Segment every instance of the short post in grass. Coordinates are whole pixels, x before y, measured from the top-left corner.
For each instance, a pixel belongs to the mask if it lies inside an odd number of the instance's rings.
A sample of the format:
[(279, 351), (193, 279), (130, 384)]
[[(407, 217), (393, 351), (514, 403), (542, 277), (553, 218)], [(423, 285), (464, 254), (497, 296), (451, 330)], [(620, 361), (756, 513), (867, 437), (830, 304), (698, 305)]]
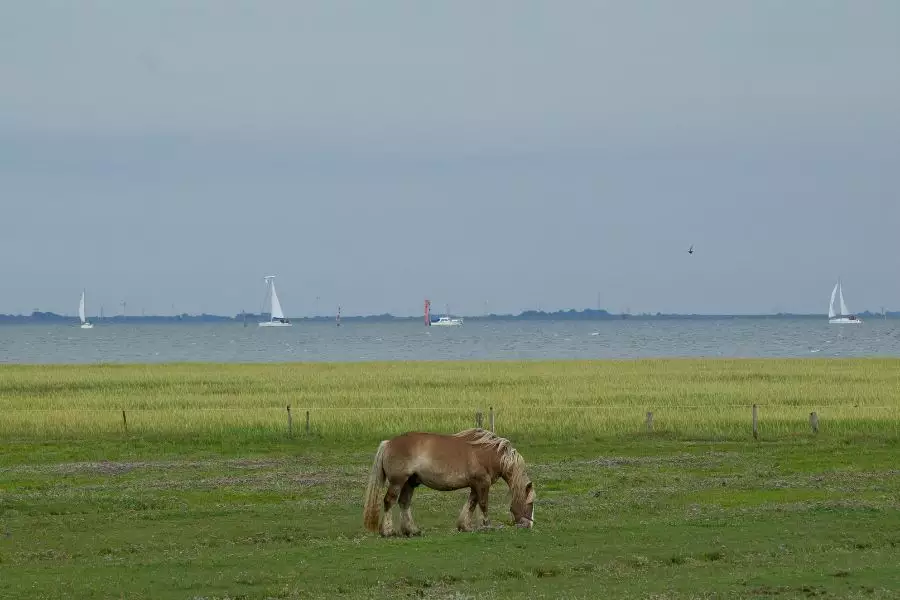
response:
[(124, 430), (124, 432), (127, 436), (128, 432), (127, 422), (125, 410), (123, 410), (122, 413), (123, 424)]
[(489, 420), (490, 430), (491, 432), (495, 432), (495, 419), (494, 412), (492, 407), (490, 407), (489, 410)]
[(814, 411), (810, 413), (809, 418), (809, 422), (813, 433), (817, 435), (819, 428), (818, 417), (817, 413)]
[(310, 433), (310, 413), (307, 409), (306, 414), (305, 430), (307, 437)]
[(476, 411), (475, 416), (475, 427), (481, 429), (483, 426), (483, 415), (482, 411)]
[(752, 434), (754, 439), (758, 439), (758, 408), (757, 404), (752, 404)]
[(649, 410), (646, 414), (646, 425), (648, 433), (653, 431), (653, 412)]
[(292, 437), (292, 423), (291, 406), (287, 404), (287, 413), (288, 431), (289, 437)]

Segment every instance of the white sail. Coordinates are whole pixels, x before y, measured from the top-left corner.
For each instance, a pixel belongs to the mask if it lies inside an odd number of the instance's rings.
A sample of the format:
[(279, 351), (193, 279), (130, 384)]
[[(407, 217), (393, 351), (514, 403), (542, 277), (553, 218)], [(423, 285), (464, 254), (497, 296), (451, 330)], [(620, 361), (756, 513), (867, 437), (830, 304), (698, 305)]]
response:
[(271, 318), (276, 319), (284, 319), (284, 314), (275, 289), (274, 278), (271, 281)]
[[(851, 314), (847, 306), (843, 294), (842, 283), (840, 277), (832, 290), (829, 308), (829, 323), (834, 324), (860, 324), (862, 321), (855, 315)], [(839, 299), (839, 311), (835, 311), (835, 298)]]
[(81, 323), (80, 327), (83, 329), (89, 329), (93, 328), (93, 324), (87, 321), (85, 311), (85, 292), (83, 289), (79, 304), (78, 312)]
[(842, 286), (839, 286), (840, 313), (842, 316), (846, 316), (850, 314), (845, 302), (842, 291)]
[(82, 324), (86, 322), (85, 309), (85, 293), (83, 289), (80, 301), (78, 311), (80, 320)]
[[(276, 292), (274, 281), (275, 276), (266, 276), (265, 279), (267, 286), (267, 296), (270, 304), (269, 309), (270, 317), (267, 321), (262, 321), (257, 324), (261, 327), (291, 327), (292, 325), (289, 319), (285, 318), (284, 313)], [(266, 310), (264, 299), (263, 312)]]
[(838, 290), (839, 285), (840, 284), (836, 283), (831, 294), (828, 317), (830, 319), (835, 317), (836, 315), (834, 308), (834, 303), (836, 294)]

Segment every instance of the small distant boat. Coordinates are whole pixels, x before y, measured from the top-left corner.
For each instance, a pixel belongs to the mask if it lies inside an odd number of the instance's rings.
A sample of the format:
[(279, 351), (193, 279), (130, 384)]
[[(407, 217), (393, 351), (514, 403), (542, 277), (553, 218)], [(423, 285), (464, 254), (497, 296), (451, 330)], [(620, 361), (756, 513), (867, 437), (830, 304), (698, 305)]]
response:
[(448, 316), (442, 316), (435, 322), (430, 323), (433, 326), (458, 326), (463, 324), (463, 318), (452, 318)]
[(436, 326), (458, 326), (463, 324), (463, 318), (454, 318), (450, 317), (449, 305), (447, 305), (445, 309), (445, 315), (441, 317), (435, 322), (431, 322), (431, 325)]
[(292, 323), (285, 317), (279, 300), (276, 291), (274, 281), (275, 276), (266, 276), (265, 279), (267, 286), (267, 296), (270, 302), (270, 320), (257, 323), (261, 327), (291, 327)]
[(81, 323), (80, 328), (84, 329), (88, 329), (93, 328), (93, 324), (86, 320), (85, 309), (85, 291), (83, 290), (82, 294), (80, 299), (78, 312)]
[[(861, 320), (856, 316), (850, 313), (845, 302), (842, 290), (842, 284), (839, 278), (832, 291), (830, 301), (828, 318), (830, 324), (860, 324)], [(839, 298), (840, 312), (836, 312), (835, 307), (835, 302), (836, 296)]]

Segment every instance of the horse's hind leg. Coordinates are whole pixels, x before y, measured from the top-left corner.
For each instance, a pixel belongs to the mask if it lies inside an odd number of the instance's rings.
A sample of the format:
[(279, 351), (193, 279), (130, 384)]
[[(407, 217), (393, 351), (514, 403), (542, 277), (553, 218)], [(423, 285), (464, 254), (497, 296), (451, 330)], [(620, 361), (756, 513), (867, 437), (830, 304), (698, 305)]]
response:
[(382, 536), (389, 536), (393, 535), (393, 526), (391, 512), (393, 505), (397, 502), (398, 496), (405, 482), (397, 483), (390, 481), (384, 498), (383, 505), (384, 513), (380, 532)]
[(415, 486), (414, 477), (408, 480), (404, 485), (399, 496), (400, 518), (400, 530), (403, 535), (408, 536), (413, 536), (420, 535), (420, 531), (413, 521), (411, 510), (411, 504)]
[(478, 501), (478, 496), (474, 488), (472, 488), (466, 503), (463, 507), (458, 518), (457, 527), (459, 531), (472, 531), (472, 520)]

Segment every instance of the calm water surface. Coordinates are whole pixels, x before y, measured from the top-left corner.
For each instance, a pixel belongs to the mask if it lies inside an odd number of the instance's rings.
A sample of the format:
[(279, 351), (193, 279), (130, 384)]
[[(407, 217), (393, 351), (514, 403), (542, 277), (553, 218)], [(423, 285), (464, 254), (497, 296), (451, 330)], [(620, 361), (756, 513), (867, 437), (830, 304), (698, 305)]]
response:
[(331, 323), (296, 323), (293, 328), (263, 328), (233, 324), (168, 324), (156, 325), (96, 324), (92, 330), (82, 330), (75, 325), (13, 325), (0, 327), (0, 363), (82, 363), (115, 362), (144, 363), (182, 361), (227, 362), (420, 360), (483, 360), (628, 358), (649, 357), (801, 357), (900, 356), (900, 321), (874, 319), (859, 326), (830, 325), (823, 320), (743, 319), (655, 321), (537, 322), (467, 322), (460, 327), (425, 327), (419, 322), (380, 324), (345, 322), (340, 328)]

